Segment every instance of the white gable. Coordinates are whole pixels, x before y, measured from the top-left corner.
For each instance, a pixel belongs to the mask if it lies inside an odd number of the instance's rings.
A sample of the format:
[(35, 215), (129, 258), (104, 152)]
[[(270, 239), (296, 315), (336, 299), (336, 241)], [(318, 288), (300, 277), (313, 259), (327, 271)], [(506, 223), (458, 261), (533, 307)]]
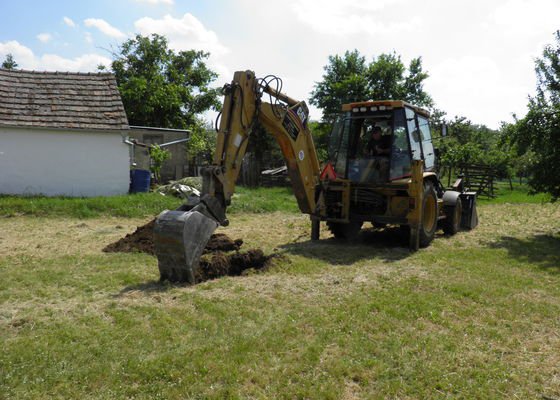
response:
[(108, 196), (128, 193), (129, 185), (129, 150), (119, 132), (80, 131), (45, 129), (0, 127), (0, 194), (28, 195), (41, 194), (52, 196), (60, 195), (77, 197)]

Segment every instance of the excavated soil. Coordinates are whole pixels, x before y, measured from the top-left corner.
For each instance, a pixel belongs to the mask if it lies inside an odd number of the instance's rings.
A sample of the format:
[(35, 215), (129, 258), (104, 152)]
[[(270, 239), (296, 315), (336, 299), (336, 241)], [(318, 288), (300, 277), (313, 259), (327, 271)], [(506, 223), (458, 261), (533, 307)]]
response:
[[(260, 270), (266, 267), (271, 259), (275, 255), (267, 256), (259, 249), (252, 249), (245, 252), (239, 251), (243, 243), (242, 239), (232, 240), (229, 236), (219, 233), (212, 235), (203, 252), (204, 255), (201, 260), (195, 278), (197, 282), (202, 282), (208, 280), (215, 279), (222, 276), (239, 276), (249, 269)], [(102, 250), (105, 252), (143, 252), (151, 255), (155, 255), (155, 251), (153, 237), (153, 232), (155, 221), (154, 219), (146, 224), (138, 227), (133, 233), (129, 234), (115, 242), (108, 245)]]
[(123, 238), (106, 246), (103, 250), (105, 252), (142, 252), (155, 255), (155, 252), (153, 238), (153, 231), (155, 224), (155, 220), (153, 220), (142, 226), (137, 227), (134, 233), (128, 234)]
[[(143, 252), (151, 255), (155, 255), (155, 251), (153, 237), (153, 231), (155, 224), (155, 219), (146, 224), (138, 227), (134, 232), (117, 241), (106, 246), (103, 250), (105, 252)], [(226, 252), (239, 250), (244, 241), (240, 239), (233, 240), (224, 234), (213, 234), (210, 239), (205, 248), (202, 254), (212, 253), (220, 251)]]

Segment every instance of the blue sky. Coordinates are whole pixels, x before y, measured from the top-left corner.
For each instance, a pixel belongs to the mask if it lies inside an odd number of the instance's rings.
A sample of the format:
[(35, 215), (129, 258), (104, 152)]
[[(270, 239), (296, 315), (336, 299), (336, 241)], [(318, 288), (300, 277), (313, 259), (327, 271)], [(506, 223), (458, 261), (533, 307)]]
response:
[[(292, 97), (307, 100), (315, 82), (320, 80), (329, 55), (343, 54), (345, 50), (357, 49), (369, 59), (383, 52), (397, 52), (407, 64), (411, 58), (421, 56), (425, 70), (431, 74), (424, 87), (435, 99), (437, 107), (446, 111), (449, 117), (460, 115), (495, 128), (503, 121), (512, 121), (512, 113), (524, 115), (528, 95), (535, 92), (534, 58), (540, 56), (545, 45), (552, 42), (554, 31), (560, 29), (560, 0), (482, 0), (456, 1), (434, 0), (363, 0), (359, 2), (340, 0), (200, 0), (196, 1), (166, 0), (31, 1), (27, 0), (11, 1), (1, 0), (0, 61), (11, 52), (21, 68), (39, 70), (95, 71), (97, 64), (110, 62), (111, 50), (136, 33), (159, 33), (167, 36), (173, 50), (197, 48), (212, 53), (208, 63), (219, 75), (216, 87), (228, 81), (236, 70), (252, 69), (260, 76), (275, 74), (284, 79), (284, 90)], [(320, 119), (320, 111), (311, 106), (312, 118)]]

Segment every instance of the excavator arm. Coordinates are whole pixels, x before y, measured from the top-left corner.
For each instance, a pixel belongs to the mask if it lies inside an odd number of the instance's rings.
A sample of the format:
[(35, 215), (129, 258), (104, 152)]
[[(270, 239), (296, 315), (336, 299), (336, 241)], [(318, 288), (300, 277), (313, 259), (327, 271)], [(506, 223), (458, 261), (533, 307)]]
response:
[[(212, 165), (203, 170), (203, 186), (201, 198), (191, 199), (189, 203), (174, 211), (164, 211), (157, 218), (154, 233), (155, 248), (162, 280), (195, 282), (199, 259), (208, 240), (219, 225), (227, 226), (226, 209), (230, 204), (245, 153), (252, 134), (259, 125), (274, 137), (279, 145), (285, 160), (292, 185), (300, 210), (304, 213), (311, 214), (315, 213), (315, 190), (319, 176), (319, 165), (312, 137), (307, 127), (308, 109), (305, 102), (295, 100), (281, 93), (279, 84), (272, 88), (274, 82), (279, 83), (278, 78), (272, 77), (257, 79), (252, 71), (239, 71), (234, 74), (233, 81), (223, 87), (224, 101), (217, 136), (217, 141)], [(263, 97), (268, 98), (269, 102), (263, 101)]]

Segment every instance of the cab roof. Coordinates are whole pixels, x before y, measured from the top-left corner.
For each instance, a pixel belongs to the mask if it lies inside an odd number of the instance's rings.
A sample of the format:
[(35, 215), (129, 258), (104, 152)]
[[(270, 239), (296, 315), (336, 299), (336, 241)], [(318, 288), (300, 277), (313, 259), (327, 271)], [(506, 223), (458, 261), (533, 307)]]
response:
[[(342, 111), (351, 111), (356, 108), (360, 109), (363, 107), (367, 108), (372, 107), (385, 107), (385, 109), (400, 108), (408, 107), (412, 109), (417, 113), (426, 117), (430, 117), (430, 113), (426, 110), (401, 100), (368, 100), (370, 101), (355, 102), (342, 105)], [(359, 111), (365, 111), (364, 109)]]

